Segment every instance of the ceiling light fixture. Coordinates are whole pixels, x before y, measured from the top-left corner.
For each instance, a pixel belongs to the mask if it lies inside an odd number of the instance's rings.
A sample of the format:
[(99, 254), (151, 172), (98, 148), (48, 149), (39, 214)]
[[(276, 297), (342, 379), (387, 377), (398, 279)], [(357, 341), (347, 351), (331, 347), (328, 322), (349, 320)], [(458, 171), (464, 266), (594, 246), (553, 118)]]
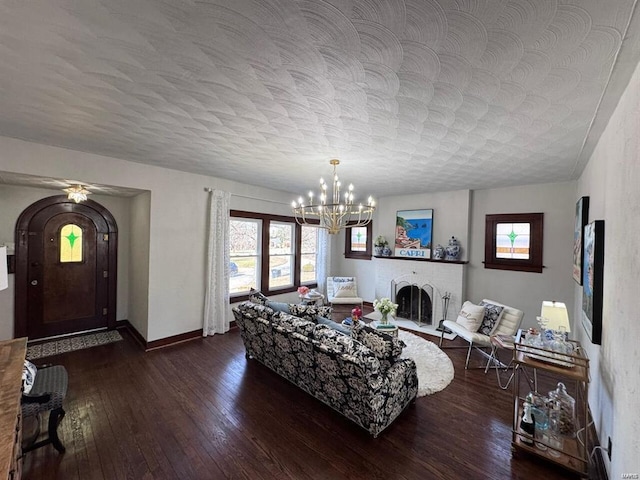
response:
[(92, 193), (81, 185), (75, 185), (62, 190), (68, 194), (68, 199), (73, 200), (77, 203), (87, 200), (87, 195)]
[[(308, 203), (304, 203), (304, 199), (300, 197), (297, 202), (291, 202), (295, 218), (298, 224), (302, 225), (317, 226), (328, 230), (328, 234), (335, 234), (347, 227), (359, 227), (367, 225), (371, 220), (375, 207), (375, 203), (372, 197), (368, 198), (366, 205), (360, 204), (355, 207), (354, 202), (353, 184), (349, 185), (347, 192), (341, 198), (340, 189), (341, 185), (336, 172), (336, 168), (340, 161), (332, 158), (329, 163), (333, 166), (333, 178), (332, 193), (329, 198), (328, 186), (321, 177), (320, 182), (321, 190), (316, 204), (314, 201), (314, 194), (311, 190), (308, 195), (309, 199)], [(319, 220), (319, 225), (313, 221)]]

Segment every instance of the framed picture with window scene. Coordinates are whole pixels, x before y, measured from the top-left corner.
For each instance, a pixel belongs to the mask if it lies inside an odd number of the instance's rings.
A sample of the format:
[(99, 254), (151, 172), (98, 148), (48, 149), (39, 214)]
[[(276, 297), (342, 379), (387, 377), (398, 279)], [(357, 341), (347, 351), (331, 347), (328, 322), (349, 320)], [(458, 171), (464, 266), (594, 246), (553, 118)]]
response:
[(584, 226), (584, 241), (582, 269), (583, 294), (582, 299), (582, 323), (593, 344), (601, 344), (602, 324), (603, 286), (604, 254), (604, 220), (598, 220)]
[(582, 266), (584, 237), (584, 229), (588, 221), (589, 197), (585, 195), (585, 197), (580, 198), (576, 204), (576, 208), (574, 232), (573, 265), (573, 278), (579, 285), (583, 285), (582, 276)]

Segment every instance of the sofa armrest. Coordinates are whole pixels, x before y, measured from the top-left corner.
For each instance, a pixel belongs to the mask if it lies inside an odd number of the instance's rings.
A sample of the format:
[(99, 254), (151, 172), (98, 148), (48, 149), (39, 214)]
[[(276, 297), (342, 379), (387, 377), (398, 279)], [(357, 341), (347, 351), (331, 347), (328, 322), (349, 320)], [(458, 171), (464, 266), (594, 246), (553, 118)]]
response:
[(384, 381), (383, 390), (387, 393), (394, 393), (400, 390), (405, 384), (409, 387), (414, 384), (417, 390), (417, 370), (416, 365), (413, 359), (406, 358), (402, 358), (393, 363), (386, 371), (384, 374)]

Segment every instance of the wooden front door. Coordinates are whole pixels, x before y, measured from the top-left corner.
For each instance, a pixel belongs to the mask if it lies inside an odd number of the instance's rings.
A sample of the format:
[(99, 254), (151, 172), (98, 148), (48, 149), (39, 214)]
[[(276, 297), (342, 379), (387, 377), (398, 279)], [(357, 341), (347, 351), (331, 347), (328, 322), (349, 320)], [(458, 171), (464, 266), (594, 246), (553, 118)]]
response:
[(75, 204), (62, 196), (42, 200), (25, 210), (18, 221), (16, 249), (16, 336), (27, 336), (32, 339), (54, 336), (95, 329), (115, 327), (115, 259), (117, 235), (113, 219), (104, 208), (95, 202)]

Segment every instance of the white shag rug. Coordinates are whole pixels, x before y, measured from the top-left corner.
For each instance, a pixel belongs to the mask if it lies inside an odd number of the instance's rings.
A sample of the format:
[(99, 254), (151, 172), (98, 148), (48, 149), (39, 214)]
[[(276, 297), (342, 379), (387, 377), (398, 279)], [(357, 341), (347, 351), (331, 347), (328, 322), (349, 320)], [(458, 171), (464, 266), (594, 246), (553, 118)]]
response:
[(448, 356), (435, 344), (421, 337), (399, 329), (398, 333), (399, 337), (406, 345), (401, 355), (401, 358), (410, 358), (414, 360), (417, 368), (418, 384), (418, 397), (432, 394), (440, 391), (447, 387), (454, 377), (454, 368), (452, 363)]

